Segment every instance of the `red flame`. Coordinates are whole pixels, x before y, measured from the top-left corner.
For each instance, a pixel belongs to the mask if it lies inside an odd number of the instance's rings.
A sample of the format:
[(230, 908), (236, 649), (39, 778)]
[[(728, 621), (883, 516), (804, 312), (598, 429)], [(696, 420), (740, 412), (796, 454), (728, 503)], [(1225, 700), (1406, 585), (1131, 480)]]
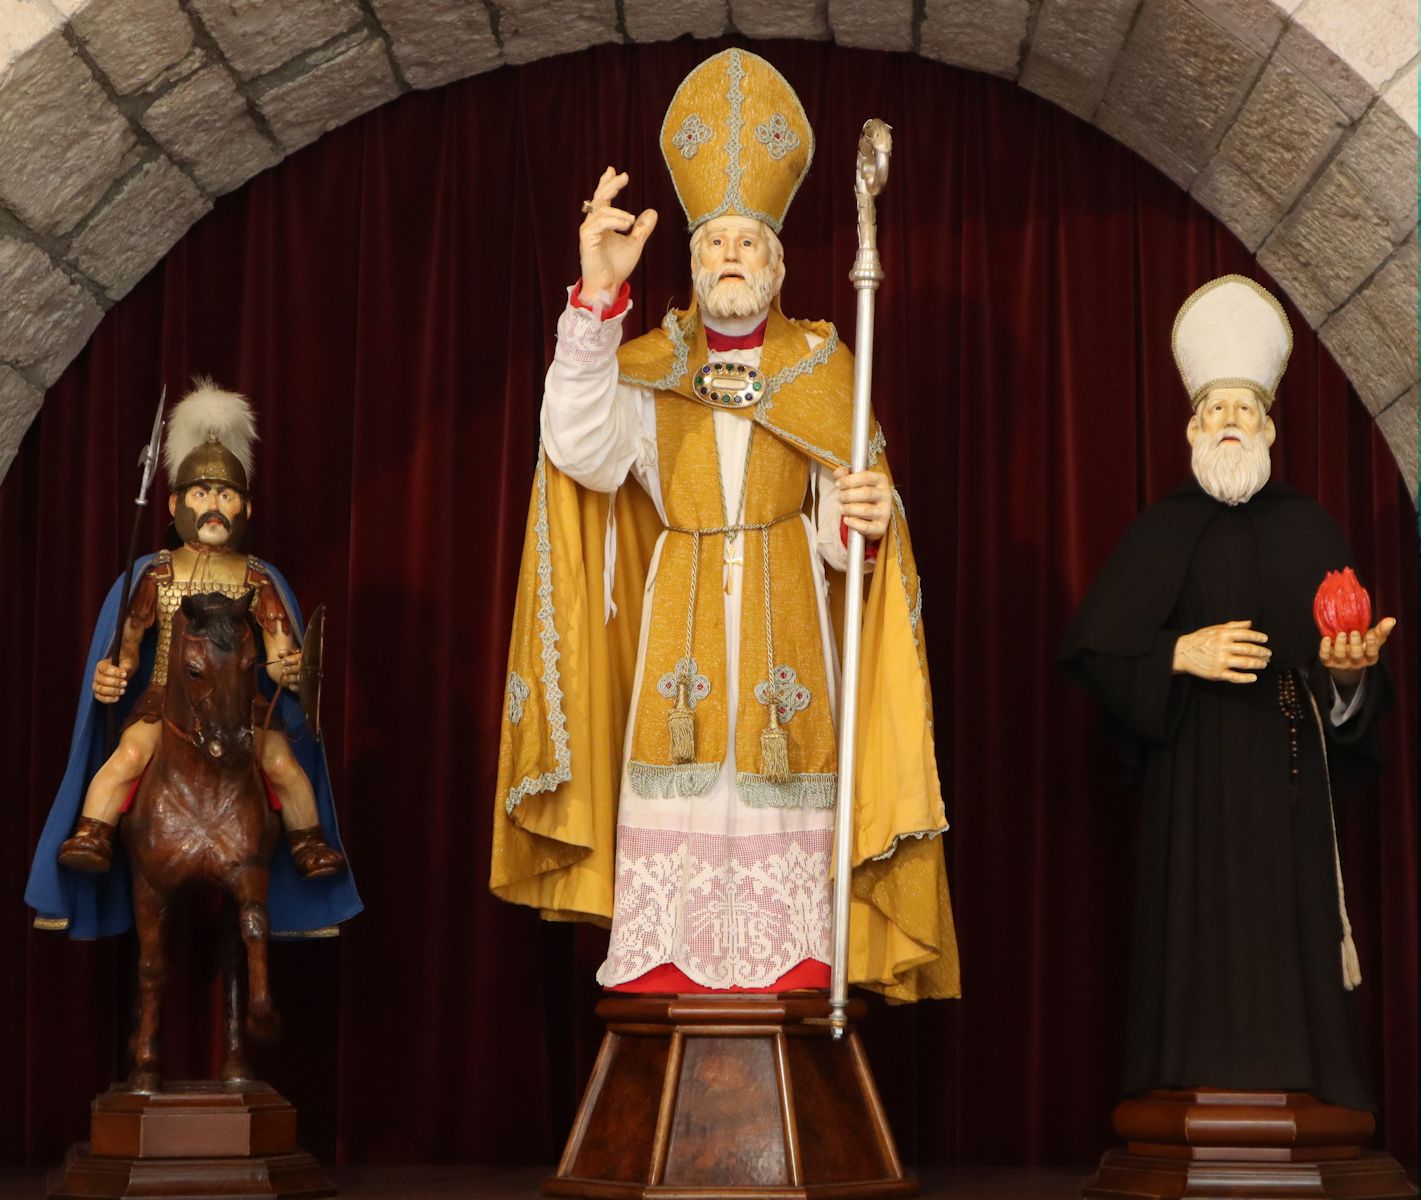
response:
[(1370, 627), (1371, 615), (1371, 601), (1367, 591), (1360, 583), (1349, 566), (1341, 571), (1329, 571), (1316, 592), (1313, 609), (1314, 618), (1320, 632), (1326, 637), (1336, 638), (1356, 631), (1364, 634)]

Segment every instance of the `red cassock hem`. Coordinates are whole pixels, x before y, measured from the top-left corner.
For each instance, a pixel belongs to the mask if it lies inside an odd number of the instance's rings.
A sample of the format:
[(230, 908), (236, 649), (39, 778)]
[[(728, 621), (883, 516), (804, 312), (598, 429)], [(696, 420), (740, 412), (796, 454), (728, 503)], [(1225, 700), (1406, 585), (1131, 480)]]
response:
[(830, 967), (819, 960), (806, 959), (769, 985), (762, 987), (741, 987), (711, 988), (696, 983), (673, 964), (663, 964), (632, 980), (607, 988), (611, 992), (670, 994), (701, 993), (749, 993), (754, 994), (775, 993), (808, 989), (828, 989), (830, 982)]

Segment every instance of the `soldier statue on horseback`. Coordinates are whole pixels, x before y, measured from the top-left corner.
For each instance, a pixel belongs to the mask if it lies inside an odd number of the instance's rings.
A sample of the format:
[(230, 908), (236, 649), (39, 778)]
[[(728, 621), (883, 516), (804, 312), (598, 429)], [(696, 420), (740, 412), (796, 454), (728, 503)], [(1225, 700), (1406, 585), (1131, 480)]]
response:
[[(95, 626), (67, 766), (33, 860), (25, 898), (36, 911), (35, 926), (87, 938), (120, 933), (132, 927), (146, 869), (139, 859), (150, 830), (172, 826), (143, 815), (163, 771), (187, 776), (194, 821), (216, 827), (202, 808), (219, 766), (258, 796), (263, 837), (261, 926), (275, 936), (330, 936), (362, 907), (340, 844), (330, 781), (314, 713), (319, 681), (320, 640), (316, 617), (306, 630), (289, 587), (276, 567), (245, 553), (256, 423), (246, 398), (202, 381), (169, 414), (164, 455), (176, 546), (131, 560), (129, 572), (112, 586)], [(237, 624), (251, 633), (251, 651), (239, 665), (249, 705), (232, 729), (218, 733), (209, 695), (212, 685), (197, 678), (196, 634), (173, 637), (193, 616), (203, 626), (217, 602), (245, 604)], [(155, 468), (162, 407), (144, 457), (145, 481), (138, 503), (145, 504), (147, 473)], [(193, 712), (186, 718), (173, 717), (174, 682), (177, 678)], [(223, 836), (203, 826), (192, 845), (219, 845)], [(115, 832), (121, 830), (129, 855), (114, 855)], [(230, 880), (208, 876), (207, 881), (231, 892)]]
[[(123, 697), (139, 661), (139, 647), (148, 629), (157, 624), (155, 656), (148, 684), (130, 712), (116, 750), (92, 777), (75, 830), (59, 849), (58, 863), (72, 870), (98, 873), (110, 870), (113, 832), (156, 747), (169, 668), (168, 645), (173, 616), (184, 597), (216, 592), (233, 599), (254, 592), (251, 611), (261, 629), (269, 676), (277, 686), (297, 690), (303, 657), (296, 643), (292, 617), (263, 562), (240, 553), (252, 508), (249, 485), (254, 419), (246, 399), (203, 382), (174, 408), (164, 451), (170, 485), (168, 505), (181, 546), (155, 555), (143, 573), (127, 609), (118, 664), (101, 658), (92, 675), (92, 693), (98, 702), (112, 705)], [(345, 870), (344, 854), (329, 844), (317, 812), (312, 785), (292, 755), (282, 723), (270, 720), (266, 700), (259, 698), (253, 715), (261, 770), (273, 791), (297, 871), (305, 878), (319, 878)]]

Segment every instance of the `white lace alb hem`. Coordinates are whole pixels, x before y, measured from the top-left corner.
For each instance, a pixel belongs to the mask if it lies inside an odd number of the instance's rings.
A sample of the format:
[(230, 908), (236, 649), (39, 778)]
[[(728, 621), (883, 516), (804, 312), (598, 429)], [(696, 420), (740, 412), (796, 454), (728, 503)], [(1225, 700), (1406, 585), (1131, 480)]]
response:
[(621, 826), (618, 830), (616, 893), (609, 955), (596, 977), (605, 988), (626, 983), (665, 963), (674, 965), (698, 985), (709, 988), (765, 988), (807, 959), (829, 962), (831, 909), (827, 875), (833, 831), (817, 829), (734, 836)]

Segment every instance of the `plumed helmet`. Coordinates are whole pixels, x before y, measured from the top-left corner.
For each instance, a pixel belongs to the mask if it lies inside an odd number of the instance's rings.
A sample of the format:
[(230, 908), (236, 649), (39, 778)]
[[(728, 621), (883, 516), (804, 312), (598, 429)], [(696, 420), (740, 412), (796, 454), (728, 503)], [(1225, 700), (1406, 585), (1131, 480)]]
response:
[(667, 111), (660, 134), (661, 149), (692, 231), (708, 220), (728, 214), (758, 219), (778, 233), (792, 200), (811, 164), (814, 148), (813, 132), (797, 95), (780, 73), (766, 60), (748, 51), (732, 49), (714, 55), (691, 71), (678, 88)]
[(1173, 323), (1172, 342), (1175, 360), (1193, 407), (1213, 387), (1249, 387), (1259, 394), (1266, 411), (1274, 402), (1276, 389), (1287, 365), (1293, 343), (1291, 327), (1280, 302), (1258, 283), (1239, 275), (1225, 275), (1202, 286), (1185, 301)]
[(194, 484), (203, 481), (226, 484), (247, 495), (253, 468), (252, 446), (256, 439), (255, 420), (251, 406), (245, 396), (219, 388), (210, 379), (196, 378), (193, 390), (174, 406), (168, 420), (164, 458), (171, 491), (181, 493)]

